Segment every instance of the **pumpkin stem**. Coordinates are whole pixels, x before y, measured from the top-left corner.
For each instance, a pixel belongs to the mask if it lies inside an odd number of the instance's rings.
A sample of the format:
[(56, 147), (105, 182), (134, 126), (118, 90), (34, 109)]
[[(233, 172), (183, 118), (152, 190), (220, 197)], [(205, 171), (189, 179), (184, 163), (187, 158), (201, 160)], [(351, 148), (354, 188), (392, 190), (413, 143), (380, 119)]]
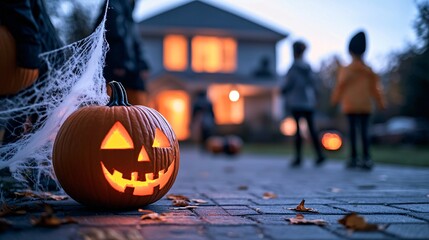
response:
[(122, 84), (120, 82), (114, 81), (110, 81), (109, 84), (112, 90), (112, 94), (109, 103), (106, 105), (110, 107), (115, 106), (132, 106), (128, 102), (126, 91)]

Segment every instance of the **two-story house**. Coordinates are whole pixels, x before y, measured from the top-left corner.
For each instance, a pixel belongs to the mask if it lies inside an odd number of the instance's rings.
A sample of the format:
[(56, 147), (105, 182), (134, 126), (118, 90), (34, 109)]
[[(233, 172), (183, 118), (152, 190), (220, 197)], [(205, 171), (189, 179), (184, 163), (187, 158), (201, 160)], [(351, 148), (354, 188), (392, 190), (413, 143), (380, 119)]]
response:
[(288, 35), (281, 33), (229, 11), (202, 1), (191, 1), (184, 4), (165, 11), (143, 20), (139, 24), (139, 30), (143, 40), (146, 58), (151, 68), (151, 75), (148, 81), (148, 87), (151, 101), (150, 105), (162, 113), (171, 124), (180, 140), (186, 140), (190, 135), (189, 126), (192, 106), (196, 93), (202, 89), (206, 89), (214, 107), (216, 122), (221, 132), (238, 134), (245, 129), (248, 134), (258, 134), (268, 127), (267, 123), (273, 120), (279, 104), (278, 86), (279, 78), (276, 72), (276, 44)]

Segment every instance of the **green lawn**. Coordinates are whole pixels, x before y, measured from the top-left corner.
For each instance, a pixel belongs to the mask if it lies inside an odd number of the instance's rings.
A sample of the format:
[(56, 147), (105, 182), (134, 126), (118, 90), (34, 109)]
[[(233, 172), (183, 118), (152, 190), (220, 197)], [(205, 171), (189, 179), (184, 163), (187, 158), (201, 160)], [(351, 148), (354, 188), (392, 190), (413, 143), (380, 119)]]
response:
[[(385, 146), (371, 145), (371, 151), (372, 157), (375, 162), (415, 166), (422, 166), (429, 167), (429, 146), (425, 147), (399, 146)], [(274, 155), (291, 155), (294, 153), (293, 142), (287, 142), (282, 144), (275, 143), (273, 144), (258, 144), (248, 143), (243, 145), (243, 152), (248, 153), (252, 153)], [(326, 155), (329, 159), (346, 161), (349, 155), (348, 148), (344, 147), (337, 151), (325, 151)], [(313, 158), (315, 156), (313, 150), (307, 142), (304, 147), (304, 156)]]

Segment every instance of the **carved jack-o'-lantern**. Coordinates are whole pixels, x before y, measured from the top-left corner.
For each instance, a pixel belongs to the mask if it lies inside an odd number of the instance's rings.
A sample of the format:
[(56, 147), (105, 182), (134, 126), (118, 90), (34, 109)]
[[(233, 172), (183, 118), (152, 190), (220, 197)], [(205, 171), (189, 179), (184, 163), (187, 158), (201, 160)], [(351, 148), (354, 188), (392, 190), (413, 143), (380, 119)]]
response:
[(93, 206), (119, 208), (130, 208), (149, 204), (158, 200), (171, 188), (177, 175), (179, 164), (179, 148), (177, 139), (171, 127), (162, 115), (153, 109), (142, 106), (130, 106), (127, 101), (125, 92), (121, 83), (111, 82), (112, 92), (112, 98), (107, 106), (93, 106), (81, 108), (70, 116), (61, 127), (55, 140), (53, 154), (53, 162), (55, 173), (63, 189), (74, 199), (81, 203)]

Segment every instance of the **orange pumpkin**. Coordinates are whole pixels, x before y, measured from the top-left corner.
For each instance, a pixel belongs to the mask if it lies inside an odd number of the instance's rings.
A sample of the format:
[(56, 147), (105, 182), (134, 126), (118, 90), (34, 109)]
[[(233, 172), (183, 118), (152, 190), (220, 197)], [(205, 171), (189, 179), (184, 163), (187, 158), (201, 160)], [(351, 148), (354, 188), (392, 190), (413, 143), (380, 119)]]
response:
[(178, 141), (170, 125), (160, 113), (153, 109), (142, 106), (131, 106), (127, 101), (126, 93), (122, 85), (117, 82), (111, 82), (112, 96), (107, 106), (95, 106), (83, 107), (69, 116), (61, 127), (55, 140), (53, 151), (53, 164), (56, 177), (66, 193), (79, 202), (90, 206), (116, 208), (131, 208), (145, 205), (155, 202), (165, 195), (172, 186), (178, 173), (180, 155)]
[(15, 94), (24, 89), (28, 87), (34, 83), (38, 76), (38, 69), (31, 69), (21, 68), (16, 65), (16, 48), (15, 41), (12, 35), (4, 26), (0, 26), (0, 72), (1, 80), (0, 85), (2, 86), (0, 89), (0, 95), (6, 95)]

